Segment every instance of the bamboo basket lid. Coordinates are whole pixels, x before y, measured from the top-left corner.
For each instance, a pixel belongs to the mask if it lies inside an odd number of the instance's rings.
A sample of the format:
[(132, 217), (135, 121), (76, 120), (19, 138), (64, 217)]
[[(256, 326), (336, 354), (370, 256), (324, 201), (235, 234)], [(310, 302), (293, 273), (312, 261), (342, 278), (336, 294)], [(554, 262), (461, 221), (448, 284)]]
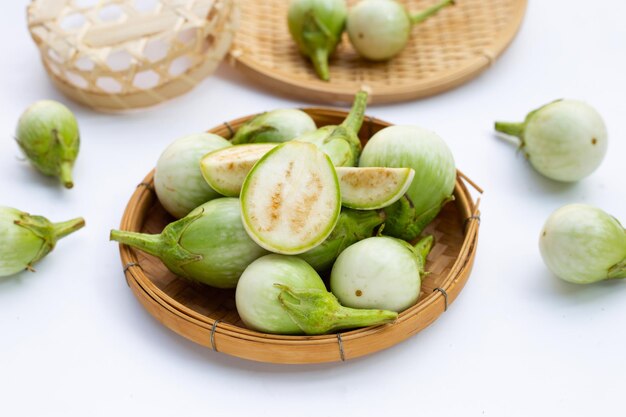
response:
[[(524, 16), (527, 0), (458, 0), (455, 6), (444, 9), (439, 14), (414, 28), (411, 39), (402, 53), (388, 62), (380, 63), (369, 62), (359, 57), (350, 44), (346, 33), (330, 62), (330, 82), (321, 81), (316, 76), (309, 61), (300, 54), (288, 31), (286, 19), (289, 0), (241, 0), (242, 12), (241, 25), (230, 53), (234, 65), (256, 82), (274, 91), (309, 101), (350, 103), (356, 90), (363, 89), (370, 91), (372, 103), (399, 102), (438, 94), (467, 82), (488, 68), (506, 48), (516, 35)], [(411, 11), (421, 10), (433, 4), (435, 0), (400, 0)], [(354, 5), (359, 0), (347, 0), (348, 5)]]
[(230, 47), (238, 21), (238, 11), (235, 0), (35, 0), (28, 6), (28, 21), (30, 32), (40, 51), (44, 66), (56, 86), (69, 97), (88, 106), (102, 110), (122, 110), (152, 106), (185, 93), (214, 71)]
[[(342, 361), (362, 356), (390, 347), (415, 334), (436, 320), (456, 298), (469, 277), (476, 251), (479, 225), (478, 201), (473, 200), (466, 183), (483, 192), (459, 171), (454, 193), (455, 201), (446, 206), (425, 232), (435, 235), (436, 243), (427, 261), (426, 270), (430, 272), (423, 280), (418, 303), (400, 314), (398, 320), (391, 324), (320, 336), (285, 336), (260, 333), (245, 328), (236, 311), (233, 290), (222, 290), (189, 282), (174, 275), (156, 258), (124, 245), (120, 245), (121, 260), (128, 285), (144, 308), (160, 322), (173, 331), (199, 344), (223, 353), (251, 360), (271, 363), (300, 364)], [(153, 191), (153, 171), (140, 184), (128, 203), (120, 227), (124, 230), (158, 233), (173, 220), (159, 203)], [(347, 112), (324, 109), (304, 109), (320, 126), (341, 123)], [(370, 117), (363, 126), (360, 133), (363, 143), (376, 132), (390, 124)], [(238, 127), (254, 116), (249, 116), (216, 127), (209, 132), (229, 138)]]

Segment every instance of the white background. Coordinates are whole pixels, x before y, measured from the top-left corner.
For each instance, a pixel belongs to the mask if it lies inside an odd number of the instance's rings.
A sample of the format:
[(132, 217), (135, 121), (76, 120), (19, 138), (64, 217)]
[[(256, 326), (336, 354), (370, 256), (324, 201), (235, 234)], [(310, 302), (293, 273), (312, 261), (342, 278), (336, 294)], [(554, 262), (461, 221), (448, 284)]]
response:
[[(626, 99), (626, 3), (616, 0), (592, 2), (580, 0), (532, 1), (519, 36), (490, 70), (466, 85), (436, 97), (410, 103), (371, 107), (367, 113), (395, 123), (423, 125), (438, 132), (450, 145), (460, 168), (486, 190), (482, 202), (483, 219), (476, 263), (468, 284), (450, 310), (425, 331), (386, 351), (345, 363), (311, 366), (279, 366), (254, 363), (211, 352), (169, 331), (144, 311), (124, 282), (116, 244), (108, 242), (108, 231), (118, 225), (129, 196), (169, 142), (183, 134), (199, 132), (229, 119), (269, 109), (307, 105), (256, 87), (226, 65), (189, 94), (160, 107), (124, 116), (95, 113), (64, 98), (50, 84), (25, 26), (25, 1), (4, 1), (0, 19), (0, 204), (47, 216), (56, 221), (83, 215), (88, 227), (61, 242), (53, 254), (37, 266), (37, 274), (25, 273), (0, 281), (0, 416), (227, 415), (400, 415), (446, 416), (625, 415), (623, 396), (626, 379), (626, 281), (582, 287), (560, 282), (545, 269), (537, 248), (538, 233), (547, 215), (563, 204), (577, 202), (593, 203), (626, 222)], [(491, 127), (494, 119), (522, 119), (528, 110), (560, 97), (584, 99), (595, 106), (605, 118), (610, 136), (609, 152), (601, 167), (590, 177), (574, 185), (557, 184), (536, 175), (510, 144), (495, 139)], [(23, 163), (12, 137), (18, 117), (29, 104), (45, 97), (68, 103), (79, 119), (83, 141), (75, 172), (76, 188), (67, 192)]]

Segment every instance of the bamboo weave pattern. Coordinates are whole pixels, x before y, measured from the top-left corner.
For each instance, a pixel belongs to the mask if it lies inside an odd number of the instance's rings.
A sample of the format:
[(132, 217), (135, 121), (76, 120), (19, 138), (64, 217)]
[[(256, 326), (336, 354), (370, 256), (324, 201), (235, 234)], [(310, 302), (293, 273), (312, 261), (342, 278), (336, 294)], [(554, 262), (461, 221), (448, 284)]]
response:
[[(526, 8), (526, 0), (457, 0), (456, 5), (442, 10), (435, 16), (413, 28), (411, 38), (402, 53), (388, 62), (374, 63), (360, 58), (350, 44), (346, 33), (330, 62), (331, 82), (325, 82), (318, 79), (307, 59), (300, 54), (288, 31), (286, 19), (289, 0), (241, 0), (242, 24), (231, 50), (231, 56), (236, 64), (257, 81), (281, 92), (313, 101), (349, 103), (355, 91), (365, 87), (370, 91), (373, 102), (394, 102), (422, 97), (445, 91), (474, 77), (490, 66), (512, 40), (520, 25)], [(400, 0), (410, 12), (417, 12), (433, 4), (436, 0)], [(359, 0), (347, 0), (349, 6), (356, 4)]]
[(29, 29), (40, 51), (45, 68), (59, 88), (72, 98), (95, 108), (114, 110), (151, 106), (172, 98), (189, 90), (215, 69), (226, 53), (232, 41), (238, 20), (238, 13), (235, 0), (35, 0), (28, 8)]

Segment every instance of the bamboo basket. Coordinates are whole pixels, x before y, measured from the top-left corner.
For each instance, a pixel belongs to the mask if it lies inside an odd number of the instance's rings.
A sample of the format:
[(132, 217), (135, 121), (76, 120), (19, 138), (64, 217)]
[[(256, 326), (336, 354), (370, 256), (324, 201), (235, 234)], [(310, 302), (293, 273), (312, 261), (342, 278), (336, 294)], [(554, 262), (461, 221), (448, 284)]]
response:
[[(286, 19), (289, 0), (240, 0), (242, 8), (241, 26), (230, 53), (231, 62), (255, 82), (266, 86), (269, 90), (309, 101), (351, 103), (355, 90), (364, 89), (369, 90), (372, 103), (398, 102), (434, 95), (451, 89), (473, 79), (493, 64), (514, 38), (522, 22), (528, 0), (458, 0), (456, 5), (448, 8), (413, 29), (411, 39), (402, 53), (388, 62), (374, 63), (360, 58), (350, 44), (346, 34), (330, 62), (331, 82), (324, 82), (317, 78), (309, 61), (300, 54), (288, 31)], [(399, 0), (411, 11), (419, 11), (433, 4), (436, 0)], [(353, 5), (360, 0), (347, 0), (348, 6)]]
[(185, 93), (214, 71), (229, 49), (238, 23), (238, 11), (235, 0), (35, 0), (28, 6), (28, 23), (31, 34), (40, 51), (43, 63), (54, 84), (67, 96), (81, 103), (100, 110), (116, 111), (151, 106)]
[[(395, 323), (321, 336), (287, 336), (266, 334), (246, 329), (240, 320), (235, 307), (234, 290), (222, 290), (196, 284), (177, 277), (166, 269), (159, 259), (124, 245), (120, 245), (121, 260), (128, 285), (142, 305), (160, 322), (177, 333), (197, 343), (223, 353), (251, 360), (273, 363), (298, 364), (342, 361), (366, 355), (392, 346), (422, 330), (438, 318), (456, 298), (469, 277), (476, 251), (479, 225), (478, 202), (474, 202), (466, 183), (483, 192), (459, 171), (454, 193), (456, 202), (447, 204), (425, 232), (435, 235), (436, 243), (427, 261), (426, 270), (430, 272), (423, 280), (420, 297), (416, 305), (401, 313)], [(153, 189), (153, 171), (140, 184), (128, 203), (121, 224), (122, 230), (158, 233), (172, 220), (159, 203)], [(318, 125), (339, 124), (348, 113), (342, 111), (312, 108), (303, 110), (311, 115)], [(359, 133), (363, 143), (376, 132), (391, 124), (369, 117)], [(238, 127), (254, 116), (249, 116), (212, 128), (210, 132), (230, 138)]]

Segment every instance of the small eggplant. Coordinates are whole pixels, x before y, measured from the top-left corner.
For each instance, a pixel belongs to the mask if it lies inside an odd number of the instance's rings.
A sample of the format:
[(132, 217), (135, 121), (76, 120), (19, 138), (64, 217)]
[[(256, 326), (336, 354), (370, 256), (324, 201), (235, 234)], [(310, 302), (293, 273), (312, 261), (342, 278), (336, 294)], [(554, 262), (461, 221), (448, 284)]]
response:
[(520, 149), (534, 168), (544, 176), (557, 181), (566, 182), (576, 182), (588, 176), (599, 167), (607, 151), (608, 143), (607, 128), (600, 114), (588, 104), (580, 101), (567, 99), (555, 101), (529, 113), (522, 123), (496, 122), (495, 129), (499, 132), (518, 137), (520, 141)]
[(28, 108), (19, 119), (16, 134), (16, 141), (32, 165), (45, 175), (58, 177), (66, 188), (72, 188), (74, 184), (72, 177), (72, 170), (79, 152), (80, 140), (78, 125), (73, 113), (66, 106), (54, 101), (44, 100), (35, 103)]
[(267, 252), (252, 241), (243, 227), (239, 200), (232, 198), (219, 198), (204, 204), (194, 210), (185, 217), (166, 226), (161, 234), (154, 235), (115, 230), (111, 231), (111, 240), (136, 248), (161, 259), (167, 268), (178, 276), (219, 288), (235, 288), (241, 274), (250, 263)]
[(433, 246), (434, 240), (432, 236), (424, 237), (414, 246), (402, 240), (384, 236), (378, 236), (363, 240), (349, 247), (339, 256), (332, 269), (330, 282), (331, 290), (343, 305), (354, 308), (370, 308), (383, 309), (401, 312), (415, 304), (420, 294), (421, 280), (425, 273), (424, 268), (427, 256)]
[(301, 52), (311, 60), (319, 78), (325, 81), (330, 79), (328, 64), (329, 56), (333, 53), (340, 41), (345, 25), (347, 14), (347, 8), (345, 0), (291, 0), (288, 12), (288, 26), (292, 37), (297, 44)]
[(84, 219), (80, 218), (54, 224), (44, 217), (32, 215), (9, 207), (0, 207), (0, 276), (9, 276), (25, 270), (33, 270), (33, 265), (51, 252), (54, 248), (58, 240), (82, 228), (85, 224)]
[(200, 161), (204, 155), (215, 150), (231, 146), (230, 142), (218, 135), (207, 133), (184, 136), (170, 144), (161, 155), (156, 166), (154, 178), (155, 191), (163, 207), (173, 216), (178, 219), (183, 217), (200, 205), (220, 196), (217, 191), (211, 188), (204, 180), (200, 168)]
[(413, 14), (408, 12), (403, 5), (394, 0), (362, 0), (355, 6), (351, 8), (347, 18), (347, 31), (351, 42), (355, 49), (362, 57), (375, 61), (381, 61), (390, 59), (402, 51), (409, 40), (412, 27), (424, 21), (437, 13), (445, 7), (454, 4), (454, 0), (443, 0), (419, 13)]

